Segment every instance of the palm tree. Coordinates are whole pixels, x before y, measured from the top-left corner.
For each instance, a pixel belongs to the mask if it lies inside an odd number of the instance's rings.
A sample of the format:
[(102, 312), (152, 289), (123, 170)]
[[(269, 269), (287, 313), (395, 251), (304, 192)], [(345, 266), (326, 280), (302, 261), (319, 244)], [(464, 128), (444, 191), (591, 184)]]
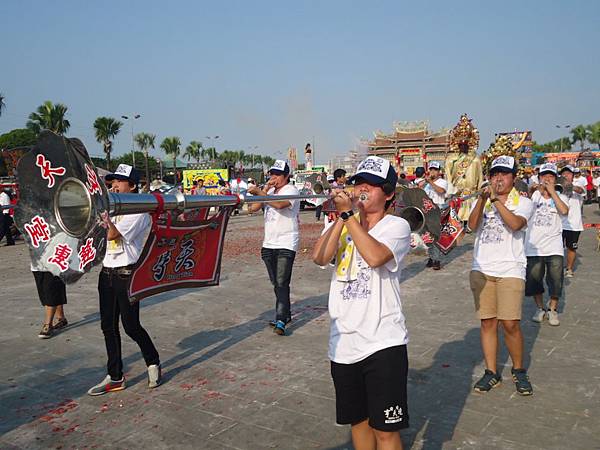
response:
[(588, 129), (582, 125), (577, 126), (571, 130), (571, 132), (573, 136), (572, 140), (574, 144), (579, 141), (581, 146), (581, 151), (585, 150), (584, 149), (584, 144), (587, 138), (588, 133)]
[(37, 110), (29, 115), (29, 120), (26, 125), (27, 128), (33, 131), (37, 134), (43, 129), (47, 129), (56, 133), (62, 135), (70, 128), (70, 122), (65, 118), (68, 108), (68, 107), (61, 103), (54, 104), (50, 101), (46, 101), (36, 109)]
[(179, 156), (181, 149), (181, 142), (179, 137), (174, 136), (172, 137), (168, 137), (163, 140), (160, 146), (165, 152), (167, 155), (171, 155), (173, 159), (174, 179), (174, 184), (176, 184), (178, 180), (177, 165), (177, 157)]
[(588, 126), (588, 138), (589, 142), (596, 144), (600, 151), (600, 122), (596, 122), (596, 123)]
[(97, 141), (103, 145), (103, 149), (106, 155), (107, 165), (107, 170), (111, 171), (111, 159), (112, 141), (117, 135), (119, 133), (123, 123), (111, 117), (98, 117), (94, 122), (93, 126), (95, 130), (95, 136)]
[(203, 154), (203, 147), (201, 142), (197, 141), (191, 141), (189, 145), (187, 146), (183, 156), (187, 158), (189, 163), (190, 159), (195, 159), (198, 164)]
[(0, 92), (0, 116), (2, 115), (2, 111), (5, 109), (6, 105), (4, 101), (5, 100), (5, 96)]
[(139, 148), (143, 151), (145, 159), (146, 183), (144, 190), (147, 192), (150, 186), (150, 178), (148, 157), (150, 148), (155, 149), (155, 143), (156, 135), (143, 132), (139, 132), (141, 133), (136, 134), (134, 139)]

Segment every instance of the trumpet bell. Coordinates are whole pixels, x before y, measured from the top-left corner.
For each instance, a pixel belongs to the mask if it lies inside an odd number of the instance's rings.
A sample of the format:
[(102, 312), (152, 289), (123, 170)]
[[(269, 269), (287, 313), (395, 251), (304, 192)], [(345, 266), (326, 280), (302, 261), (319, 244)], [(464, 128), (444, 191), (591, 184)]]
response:
[(425, 216), (422, 210), (416, 207), (412, 206), (408, 206), (400, 211), (399, 216), (404, 219), (409, 223), (410, 228), (412, 233), (419, 233), (423, 230), (425, 223)]

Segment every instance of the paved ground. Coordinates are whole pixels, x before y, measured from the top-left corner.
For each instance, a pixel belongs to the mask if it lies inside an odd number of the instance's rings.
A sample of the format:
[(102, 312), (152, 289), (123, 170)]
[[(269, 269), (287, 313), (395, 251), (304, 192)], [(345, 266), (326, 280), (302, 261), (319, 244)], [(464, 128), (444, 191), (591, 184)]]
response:
[[(18, 246), (0, 248), (3, 313), (0, 317), (0, 448), (68, 448), (351, 449), (349, 428), (334, 425), (334, 396), (326, 353), (328, 325), (326, 306), (329, 272), (311, 264), (302, 252), (293, 276), (294, 323), (287, 338), (274, 335), (265, 323), (272, 318), (273, 295), (254, 246), (245, 256), (226, 251), (221, 286), (170, 293), (143, 300), (142, 320), (160, 349), (166, 383), (151, 392), (146, 387), (145, 366), (135, 344), (125, 337), (123, 352), (129, 387), (124, 391), (94, 398), (84, 392), (104, 376), (105, 351), (97, 311), (96, 272), (69, 288), (67, 314), (72, 324), (66, 331), (45, 342), (36, 337), (43, 317), (28, 264), (28, 253), (21, 240)], [(516, 396), (511, 381), (486, 395), (473, 394), (470, 387), (483, 370), (478, 327), (467, 282), (472, 250), (470, 237), (446, 259), (444, 269), (438, 273), (424, 269), (424, 256), (409, 255), (403, 275), (403, 300), (411, 338), (409, 395), (410, 429), (402, 435), (407, 449), (483, 449), (600, 449), (600, 293), (600, 261), (593, 229), (583, 233), (576, 277), (567, 282), (561, 327), (540, 326), (528, 321), (534, 310), (531, 298), (525, 302), (523, 326), (526, 338), (526, 359), (535, 391), (533, 398)], [(233, 218), (229, 238), (260, 234), (259, 218)], [(597, 205), (586, 207), (587, 222), (600, 222)], [(504, 376), (510, 378), (510, 363), (505, 352), (501, 354)], [(313, 218), (306, 212), (302, 219), (308, 223)]]

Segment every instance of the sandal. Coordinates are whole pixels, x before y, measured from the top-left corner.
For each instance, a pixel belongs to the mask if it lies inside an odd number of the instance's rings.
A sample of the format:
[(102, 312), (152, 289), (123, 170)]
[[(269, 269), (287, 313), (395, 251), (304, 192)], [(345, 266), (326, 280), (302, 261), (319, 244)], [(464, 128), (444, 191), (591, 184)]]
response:
[(53, 329), (57, 330), (60, 329), (65, 328), (68, 324), (68, 322), (66, 318), (64, 317), (60, 319), (53, 325)]

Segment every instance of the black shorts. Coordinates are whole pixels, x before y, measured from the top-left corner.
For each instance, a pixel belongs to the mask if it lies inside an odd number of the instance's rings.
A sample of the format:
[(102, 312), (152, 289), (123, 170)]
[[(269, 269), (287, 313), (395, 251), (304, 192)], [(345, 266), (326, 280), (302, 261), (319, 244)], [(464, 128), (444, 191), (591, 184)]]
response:
[(336, 393), (336, 420), (338, 424), (356, 424), (366, 419), (372, 428), (382, 431), (395, 431), (409, 427), (409, 418), (407, 406), (407, 389), (408, 361), (406, 345), (384, 348), (363, 360), (353, 364), (342, 364), (331, 361), (331, 371)]
[(576, 250), (578, 247), (578, 240), (580, 235), (580, 231), (564, 230), (563, 229), (562, 234), (563, 240), (565, 247), (572, 250)]
[(55, 307), (57, 306), (67, 304), (66, 291), (66, 287), (63, 281), (58, 277), (53, 275), (49, 272), (41, 271), (32, 271), (35, 281), (40, 301), (43, 306)]

